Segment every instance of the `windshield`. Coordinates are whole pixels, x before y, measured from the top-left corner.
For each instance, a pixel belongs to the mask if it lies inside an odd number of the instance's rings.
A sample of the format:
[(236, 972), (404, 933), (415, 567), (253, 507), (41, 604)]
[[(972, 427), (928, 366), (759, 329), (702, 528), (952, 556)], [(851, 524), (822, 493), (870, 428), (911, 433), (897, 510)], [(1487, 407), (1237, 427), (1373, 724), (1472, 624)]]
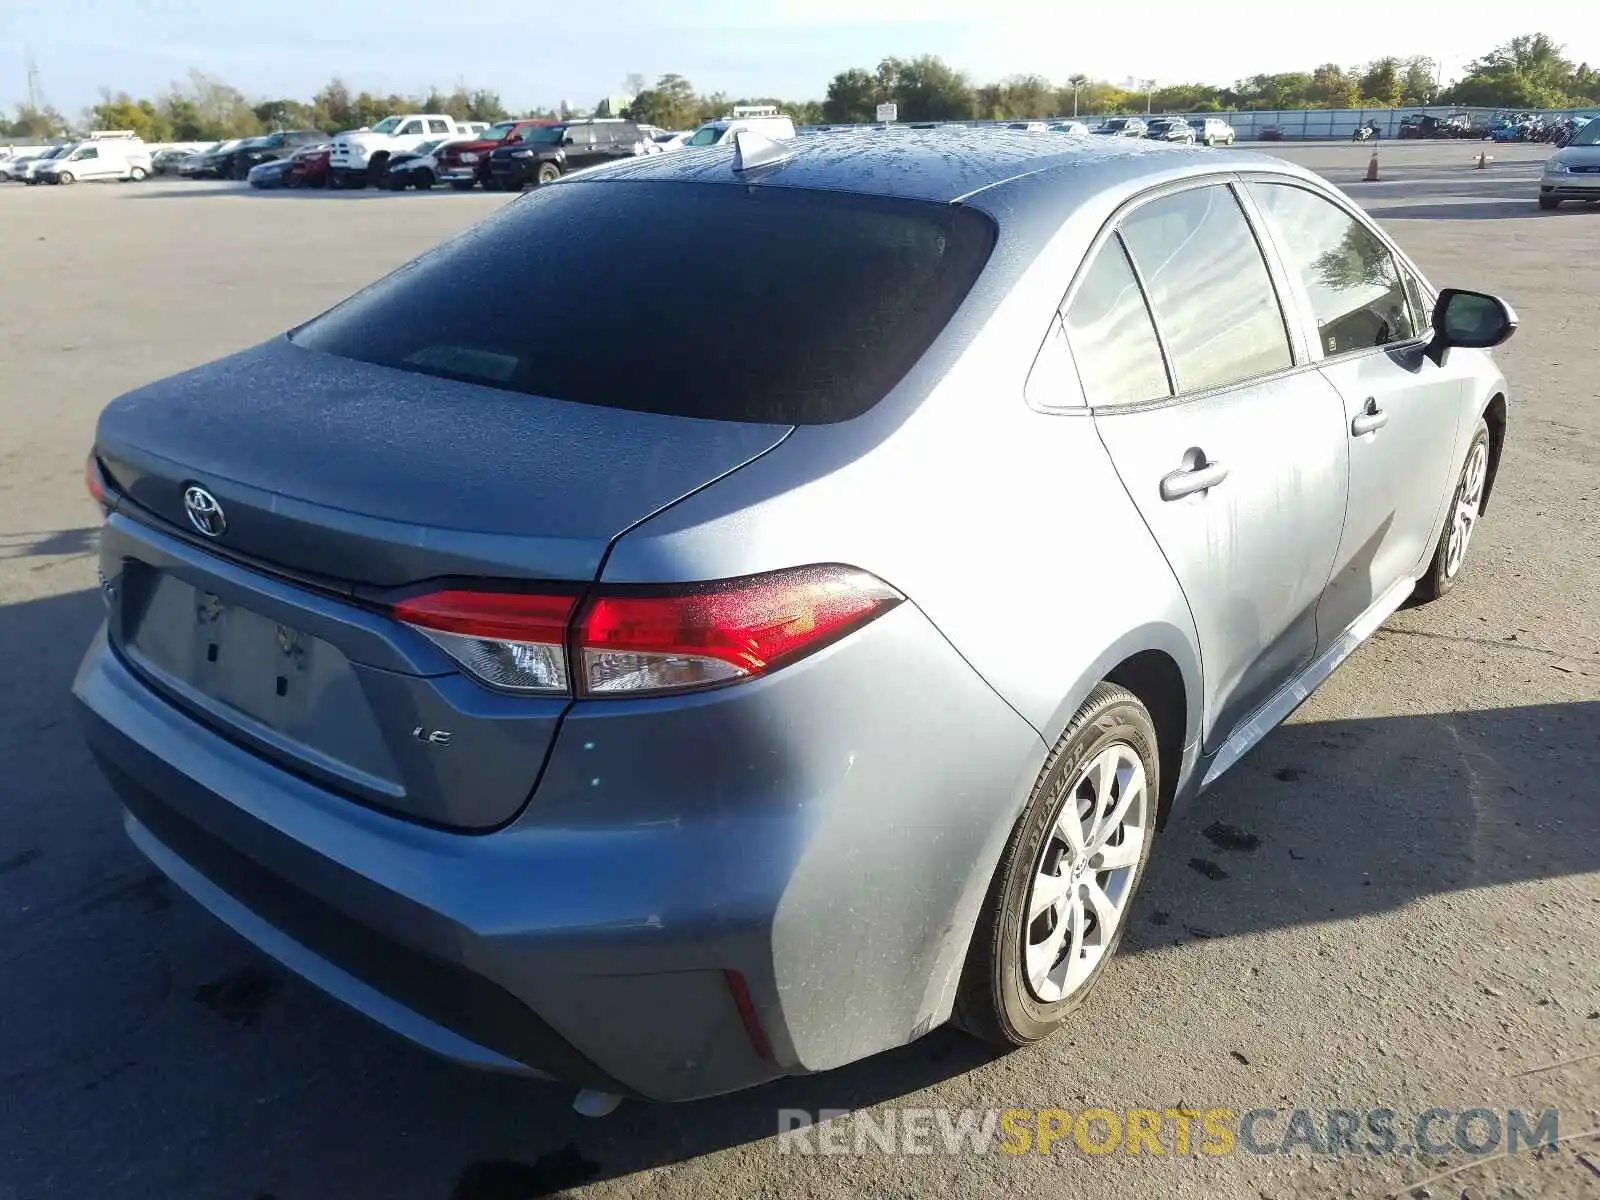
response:
[(400, 125), (402, 117), (394, 116), (383, 120), (374, 125), (371, 131), (375, 133), (386, 134), (393, 133)]
[(1127, 119), (1115, 119), (1107, 121), (1103, 127), (1108, 130), (1119, 130), (1127, 127), (1128, 123)]
[[(863, 413), (881, 399), (926, 351), (964, 299), (994, 246), (995, 226), (973, 207), (808, 189), (650, 182), (541, 189), (294, 332), (293, 341), (302, 347), (412, 372), (444, 376), (550, 399), (699, 418), (791, 424), (839, 421)], [(708, 314), (738, 314), (734, 325)], [(471, 412), (471, 393), (462, 392), (463, 411)], [(649, 357), (632, 352), (649, 343)]]
[(430, 153), (443, 144), (447, 139), (440, 138), (428, 141), (418, 145), (413, 153), (420, 157)]
[(1592, 119), (1575, 134), (1569, 144), (1583, 146), (1600, 145), (1600, 119)]
[(522, 134), (519, 140), (524, 143), (531, 144), (560, 144), (568, 128), (564, 126), (536, 126), (528, 129)]
[(504, 140), (517, 126), (516, 121), (507, 121), (494, 124), (481, 135), (485, 140)]
[(723, 131), (723, 127), (716, 125), (707, 125), (700, 129), (687, 141), (687, 145), (699, 147), (713, 145), (717, 143)]

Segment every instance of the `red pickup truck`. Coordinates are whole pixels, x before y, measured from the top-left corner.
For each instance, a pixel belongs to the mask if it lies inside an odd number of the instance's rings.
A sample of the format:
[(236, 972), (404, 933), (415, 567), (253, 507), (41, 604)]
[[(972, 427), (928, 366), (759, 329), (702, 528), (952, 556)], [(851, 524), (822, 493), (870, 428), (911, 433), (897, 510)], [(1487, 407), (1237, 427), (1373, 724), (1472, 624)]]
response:
[(494, 124), (477, 140), (456, 142), (437, 151), (438, 179), (461, 191), (469, 190), (479, 182), (487, 189), (494, 189), (495, 183), (489, 172), (490, 155), (495, 148), (508, 142), (519, 140), (528, 129), (560, 123), (550, 119), (527, 118), (502, 121)]

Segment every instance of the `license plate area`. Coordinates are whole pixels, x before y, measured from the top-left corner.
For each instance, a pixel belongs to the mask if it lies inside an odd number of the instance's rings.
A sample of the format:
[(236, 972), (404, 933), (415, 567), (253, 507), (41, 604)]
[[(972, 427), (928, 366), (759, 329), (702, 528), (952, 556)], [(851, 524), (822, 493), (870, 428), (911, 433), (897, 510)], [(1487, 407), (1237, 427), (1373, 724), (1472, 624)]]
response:
[(130, 642), (132, 650), (162, 672), (273, 727), (283, 729), (299, 727), (314, 707), (319, 689), (326, 686), (328, 674), (349, 666), (343, 655), (327, 643), (166, 574), (157, 574), (150, 582), (142, 612), (138, 614)]
[(141, 563), (124, 562), (121, 649), (132, 665), (162, 692), (212, 723), (231, 727), (249, 743), (290, 765), (307, 768), (330, 782), (381, 802), (406, 795), (396, 763), (379, 729), (358, 669), (337, 646), (210, 590)]

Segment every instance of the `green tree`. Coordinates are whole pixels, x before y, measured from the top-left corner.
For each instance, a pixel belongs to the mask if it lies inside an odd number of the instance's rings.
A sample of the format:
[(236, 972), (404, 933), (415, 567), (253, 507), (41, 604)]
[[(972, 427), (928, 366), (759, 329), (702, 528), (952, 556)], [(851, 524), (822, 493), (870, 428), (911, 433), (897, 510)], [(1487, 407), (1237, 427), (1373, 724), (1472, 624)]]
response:
[(62, 137), (69, 131), (68, 123), (59, 111), (48, 105), (36, 108), (22, 103), (15, 108), (15, 118), (8, 121), (0, 117), (0, 132), (10, 138), (41, 140)]
[(1402, 102), (1404, 87), (1400, 60), (1392, 56), (1386, 56), (1368, 64), (1359, 77), (1359, 87), (1363, 102), (1371, 106), (1398, 107)]
[(1312, 107), (1340, 108), (1351, 108), (1360, 106), (1360, 90), (1358, 81), (1339, 64), (1327, 63), (1313, 69), (1306, 99)]
[(1441, 98), (1451, 103), (1525, 108), (1560, 107), (1594, 100), (1594, 81), (1587, 67), (1577, 68), (1562, 54), (1562, 47), (1545, 33), (1517, 36), (1469, 65), (1464, 77)]
[(1438, 93), (1436, 63), (1431, 59), (1420, 55), (1403, 60), (1401, 78), (1401, 104), (1424, 106), (1432, 103)]
[[(967, 119), (974, 114), (974, 97), (971, 85), (966, 76), (931, 54), (908, 60), (889, 58), (881, 61), (876, 72), (877, 94), (885, 101), (895, 101), (900, 121), (928, 121)], [(1053, 89), (1046, 81), (1038, 80), (1044, 89), (1053, 96)]]
[(101, 101), (88, 110), (85, 121), (91, 129), (130, 130), (147, 142), (164, 142), (172, 139), (172, 125), (166, 114), (160, 111), (152, 101), (145, 99), (135, 100), (125, 92), (113, 94), (103, 89)]
[(1156, 90), (1151, 97), (1151, 105), (1154, 111), (1171, 112), (1194, 112), (1217, 111), (1221, 108), (1218, 89), (1210, 85), (1195, 83), (1191, 84), (1171, 85)]
[(342, 80), (336, 77), (315, 94), (312, 101), (315, 127), (334, 132), (349, 130), (357, 126), (351, 95), (347, 86)]
[(851, 68), (834, 76), (828, 86), (823, 108), (825, 121), (834, 124), (871, 122), (875, 117), (875, 107), (881, 97), (878, 78), (862, 68)]
[(1261, 110), (1278, 110), (1308, 107), (1313, 78), (1311, 74), (1303, 72), (1252, 75), (1238, 83), (1237, 90), (1241, 108)]
[(1058, 90), (1049, 81), (1038, 75), (1016, 75), (1001, 81), (998, 87), (998, 104), (1000, 111), (995, 115), (1004, 119), (1037, 118), (1055, 115)]
[(292, 98), (286, 98), (261, 102), (253, 107), (253, 112), (263, 128), (269, 130), (319, 128), (316, 124), (317, 115), (314, 106)]

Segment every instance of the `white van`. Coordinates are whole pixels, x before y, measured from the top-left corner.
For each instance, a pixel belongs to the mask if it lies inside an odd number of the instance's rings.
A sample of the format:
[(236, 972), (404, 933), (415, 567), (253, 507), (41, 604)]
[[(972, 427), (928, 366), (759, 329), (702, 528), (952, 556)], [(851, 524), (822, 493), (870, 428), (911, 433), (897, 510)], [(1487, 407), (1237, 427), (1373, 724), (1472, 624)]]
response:
[(704, 124), (682, 144), (686, 149), (717, 145), (731, 138), (737, 132), (748, 129), (774, 141), (792, 139), (797, 134), (791, 117), (781, 114), (775, 106), (740, 106), (736, 105), (728, 116)]
[(35, 175), (40, 182), (65, 185), (80, 181), (124, 180), (137, 182), (146, 178), (152, 171), (151, 155), (146, 144), (131, 131), (94, 131), (89, 139), (77, 143), (70, 150), (39, 166)]

